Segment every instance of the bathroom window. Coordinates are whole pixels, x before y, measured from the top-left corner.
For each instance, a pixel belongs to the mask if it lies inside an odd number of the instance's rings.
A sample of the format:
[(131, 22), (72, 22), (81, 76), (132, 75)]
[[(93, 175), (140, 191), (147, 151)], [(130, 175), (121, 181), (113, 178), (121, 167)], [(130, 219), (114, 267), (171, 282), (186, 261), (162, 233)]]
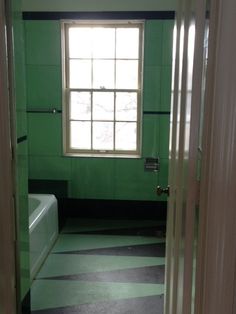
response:
[(141, 93), (143, 30), (143, 23), (136, 21), (110, 21), (93, 23), (92, 22), (62, 22), (63, 46), (63, 61), (64, 65), (63, 78), (63, 89), (64, 105), (63, 109), (64, 123), (64, 151), (66, 155), (117, 156), (138, 157), (140, 153), (141, 119)]

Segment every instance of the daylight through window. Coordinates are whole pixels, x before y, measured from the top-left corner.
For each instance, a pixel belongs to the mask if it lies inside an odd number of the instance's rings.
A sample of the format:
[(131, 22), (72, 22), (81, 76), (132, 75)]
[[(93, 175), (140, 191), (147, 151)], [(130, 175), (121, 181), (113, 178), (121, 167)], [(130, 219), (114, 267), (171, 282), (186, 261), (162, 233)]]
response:
[(142, 54), (142, 23), (124, 23), (120, 24), (104, 23), (94, 24), (69, 22), (63, 24), (64, 40), (64, 143), (65, 154), (112, 155), (122, 155), (138, 156), (140, 152), (140, 118), (141, 110), (140, 106), (141, 88)]

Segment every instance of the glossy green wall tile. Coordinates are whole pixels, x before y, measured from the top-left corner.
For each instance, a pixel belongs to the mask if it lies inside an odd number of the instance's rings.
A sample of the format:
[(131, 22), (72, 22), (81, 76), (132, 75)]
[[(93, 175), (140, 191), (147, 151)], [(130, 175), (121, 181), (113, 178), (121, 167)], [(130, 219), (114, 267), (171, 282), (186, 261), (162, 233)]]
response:
[(23, 110), (17, 110), (16, 113), (16, 132), (17, 138), (24, 136), (27, 134), (27, 120), (26, 113), (25, 109)]
[(19, 230), (17, 236), (19, 248), (20, 276), (20, 289), (21, 299), (22, 301), (28, 291), (30, 286), (29, 259), (29, 234), (28, 195), (28, 159), (27, 140), (18, 144), (16, 148), (16, 179), (17, 201), (17, 208), (18, 230)]
[(145, 157), (157, 157), (159, 153), (160, 146), (159, 137), (160, 131), (160, 127), (159, 123), (160, 119), (158, 116), (154, 115), (144, 115), (143, 120), (143, 136), (142, 134), (143, 141), (142, 156)]
[[(19, 195), (24, 196), (26, 196), (28, 193), (28, 158), (27, 154), (18, 154), (17, 159), (17, 179), (18, 189)], [(23, 213), (27, 211), (27, 206), (25, 210), (22, 210), (22, 214)], [(21, 143), (17, 146), (24, 145), (24, 143), (23, 143)], [(27, 218), (28, 216), (28, 211), (27, 213)]]
[(161, 84), (162, 78), (161, 74), (162, 70), (162, 67), (158, 66), (145, 66), (144, 69), (144, 73), (143, 94), (143, 110), (146, 111), (160, 111), (161, 107)]
[(61, 68), (60, 66), (36, 65), (26, 65), (27, 93), (27, 109), (45, 109), (54, 108), (61, 109), (61, 80), (62, 82)]
[(161, 81), (161, 106), (160, 110), (163, 111), (170, 111), (171, 101), (171, 85), (172, 71), (172, 67), (170, 66), (162, 66), (161, 75), (162, 80)]
[(144, 159), (138, 159), (134, 160), (130, 159), (124, 160), (126, 159), (115, 159), (115, 199), (130, 200), (156, 200), (155, 188), (157, 183), (157, 174), (153, 172), (144, 172)]
[(72, 163), (72, 172), (71, 193), (71, 197), (76, 198), (81, 198), (104, 199), (112, 199), (114, 196), (114, 186), (116, 179), (114, 172), (114, 160), (109, 158), (73, 158)]
[(62, 156), (62, 125), (61, 114), (36, 113), (28, 113), (28, 127), (29, 149), (29, 155), (48, 156)]
[(60, 21), (25, 21), (25, 28), (26, 64), (43, 65), (61, 65), (61, 51), (60, 46), (61, 48), (60, 39)]
[(162, 158), (168, 158), (169, 152), (169, 136), (170, 120), (170, 116), (168, 115), (163, 115), (159, 120), (159, 144), (160, 142), (159, 149), (159, 157)]
[(113, 0), (91, 0), (87, 1), (81, 0), (66, 0), (68, 1), (60, 0), (39, 0), (23, 0), (23, 10), (26, 11), (67, 11), (82, 12), (91, 11), (95, 12), (104, 11), (156, 11), (175, 10), (177, 5), (177, 0), (160, 0), (156, 1), (150, 0), (133, 0), (119, 0), (121, 1)]
[(163, 21), (157, 20), (149, 20), (145, 23), (144, 42), (144, 47), (145, 45), (144, 54), (144, 65), (147, 66), (155, 66), (162, 65), (162, 53), (163, 47), (162, 49), (163, 39)]
[(172, 49), (173, 33), (174, 21), (172, 20), (167, 20), (163, 21), (163, 46), (162, 61), (162, 65), (167, 65), (171, 66), (172, 62)]
[(45, 179), (66, 180), (70, 180), (71, 176), (71, 158), (62, 157), (58, 156), (41, 156), (35, 155), (37, 156), (29, 156), (29, 178), (32, 179)]

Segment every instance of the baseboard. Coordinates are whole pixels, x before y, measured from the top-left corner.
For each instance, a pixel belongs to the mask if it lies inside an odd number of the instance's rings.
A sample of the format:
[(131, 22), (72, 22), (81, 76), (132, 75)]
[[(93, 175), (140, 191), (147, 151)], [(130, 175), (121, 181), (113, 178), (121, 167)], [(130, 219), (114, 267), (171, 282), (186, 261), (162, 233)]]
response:
[(67, 198), (68, 196), (68, 181), (66, 180), (49, 180), (29, 179), (28, 185), (29, 187), (29, 193), (48, 194), (53, 194), (58, 198)]
[(75, 199), (65, 198), (63, 199), (59, 199), (59, 226), (62, 227), (65, 221), (68, 217), (94, 218), (115, 219), (147, 219), (166, 220), (167, 208), (167, 201), (144, 201), (122, 200), (114, 200), (80, 199)]
[(31, 298), (30, 289), (24, 298), (21, 303), (21, 313), (24, 314), (31, 314)]

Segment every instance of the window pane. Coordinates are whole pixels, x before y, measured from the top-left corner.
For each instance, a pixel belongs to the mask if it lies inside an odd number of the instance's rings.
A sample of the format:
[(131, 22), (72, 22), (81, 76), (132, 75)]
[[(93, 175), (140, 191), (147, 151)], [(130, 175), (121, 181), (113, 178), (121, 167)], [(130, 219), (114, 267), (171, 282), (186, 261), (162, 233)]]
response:
[(129, 61), (118, 60), (116, 63), (116, 88), (119, 89), (137, 89), (138, 87), (138, 61), (133, 61), (135, 60)]
[(123, 121), (136, 121), (137, 119), (137, 93), (116, 93), (116, 120)]
[(114, 93), (106, 92), (94, 92), (93, 95), (93, 119), (96, 120), (113, 120), (114, 118)]
[(91, 88), (91, 61), (89, 60), (70, 60), (70, 75), (69, 79), (70, 83), (70, 88)]
[(70, 109), (70, 119), (79, 120), (91, 120), (91, 94), (88, 92), (71, 92)]
[(113, 150), (113, 132), (114, 134), (113, 127), (113, 123), (111, 122), (94, 122), (93, 125), (93, 149), (100, 150)]
[(71, 27), (69, 30), (69, 57), (72, 58), (91, 58), (92, 52), (92, 30), (91, 28), (83, 27)]
[(117, 122), (116, 125), (116, 141), (115, 146), (116, 150), (131, 150), (135, 151), (136, 149), (136, 141), (137, 131), (137, 127), (136, 123), (128, 122)]
[(113, 28), (104, 28), (100, 27), (98, 28), (94, 28), (93, 31), (93, 57), (96, 58), (114, 58), (115, 56), (115, 29)]
[(132, 59), (138, 59), (139, 55), (139, 29), (137, 28), (118, 28), (117, 30), (116, 37), (117, 35), (116, 57), (122, 59), (122, 58), (127, 59), (125, 58)]
[(102, 89), (114, 88), (114, 61), (108, 60), (94, 60), (93, 65), (93, 88)]
[(91, 149), (91, 122), (85, 122), (75, 121), (71, 121), (70, 126), (70, 144), (71, 148), (78, 149)]

